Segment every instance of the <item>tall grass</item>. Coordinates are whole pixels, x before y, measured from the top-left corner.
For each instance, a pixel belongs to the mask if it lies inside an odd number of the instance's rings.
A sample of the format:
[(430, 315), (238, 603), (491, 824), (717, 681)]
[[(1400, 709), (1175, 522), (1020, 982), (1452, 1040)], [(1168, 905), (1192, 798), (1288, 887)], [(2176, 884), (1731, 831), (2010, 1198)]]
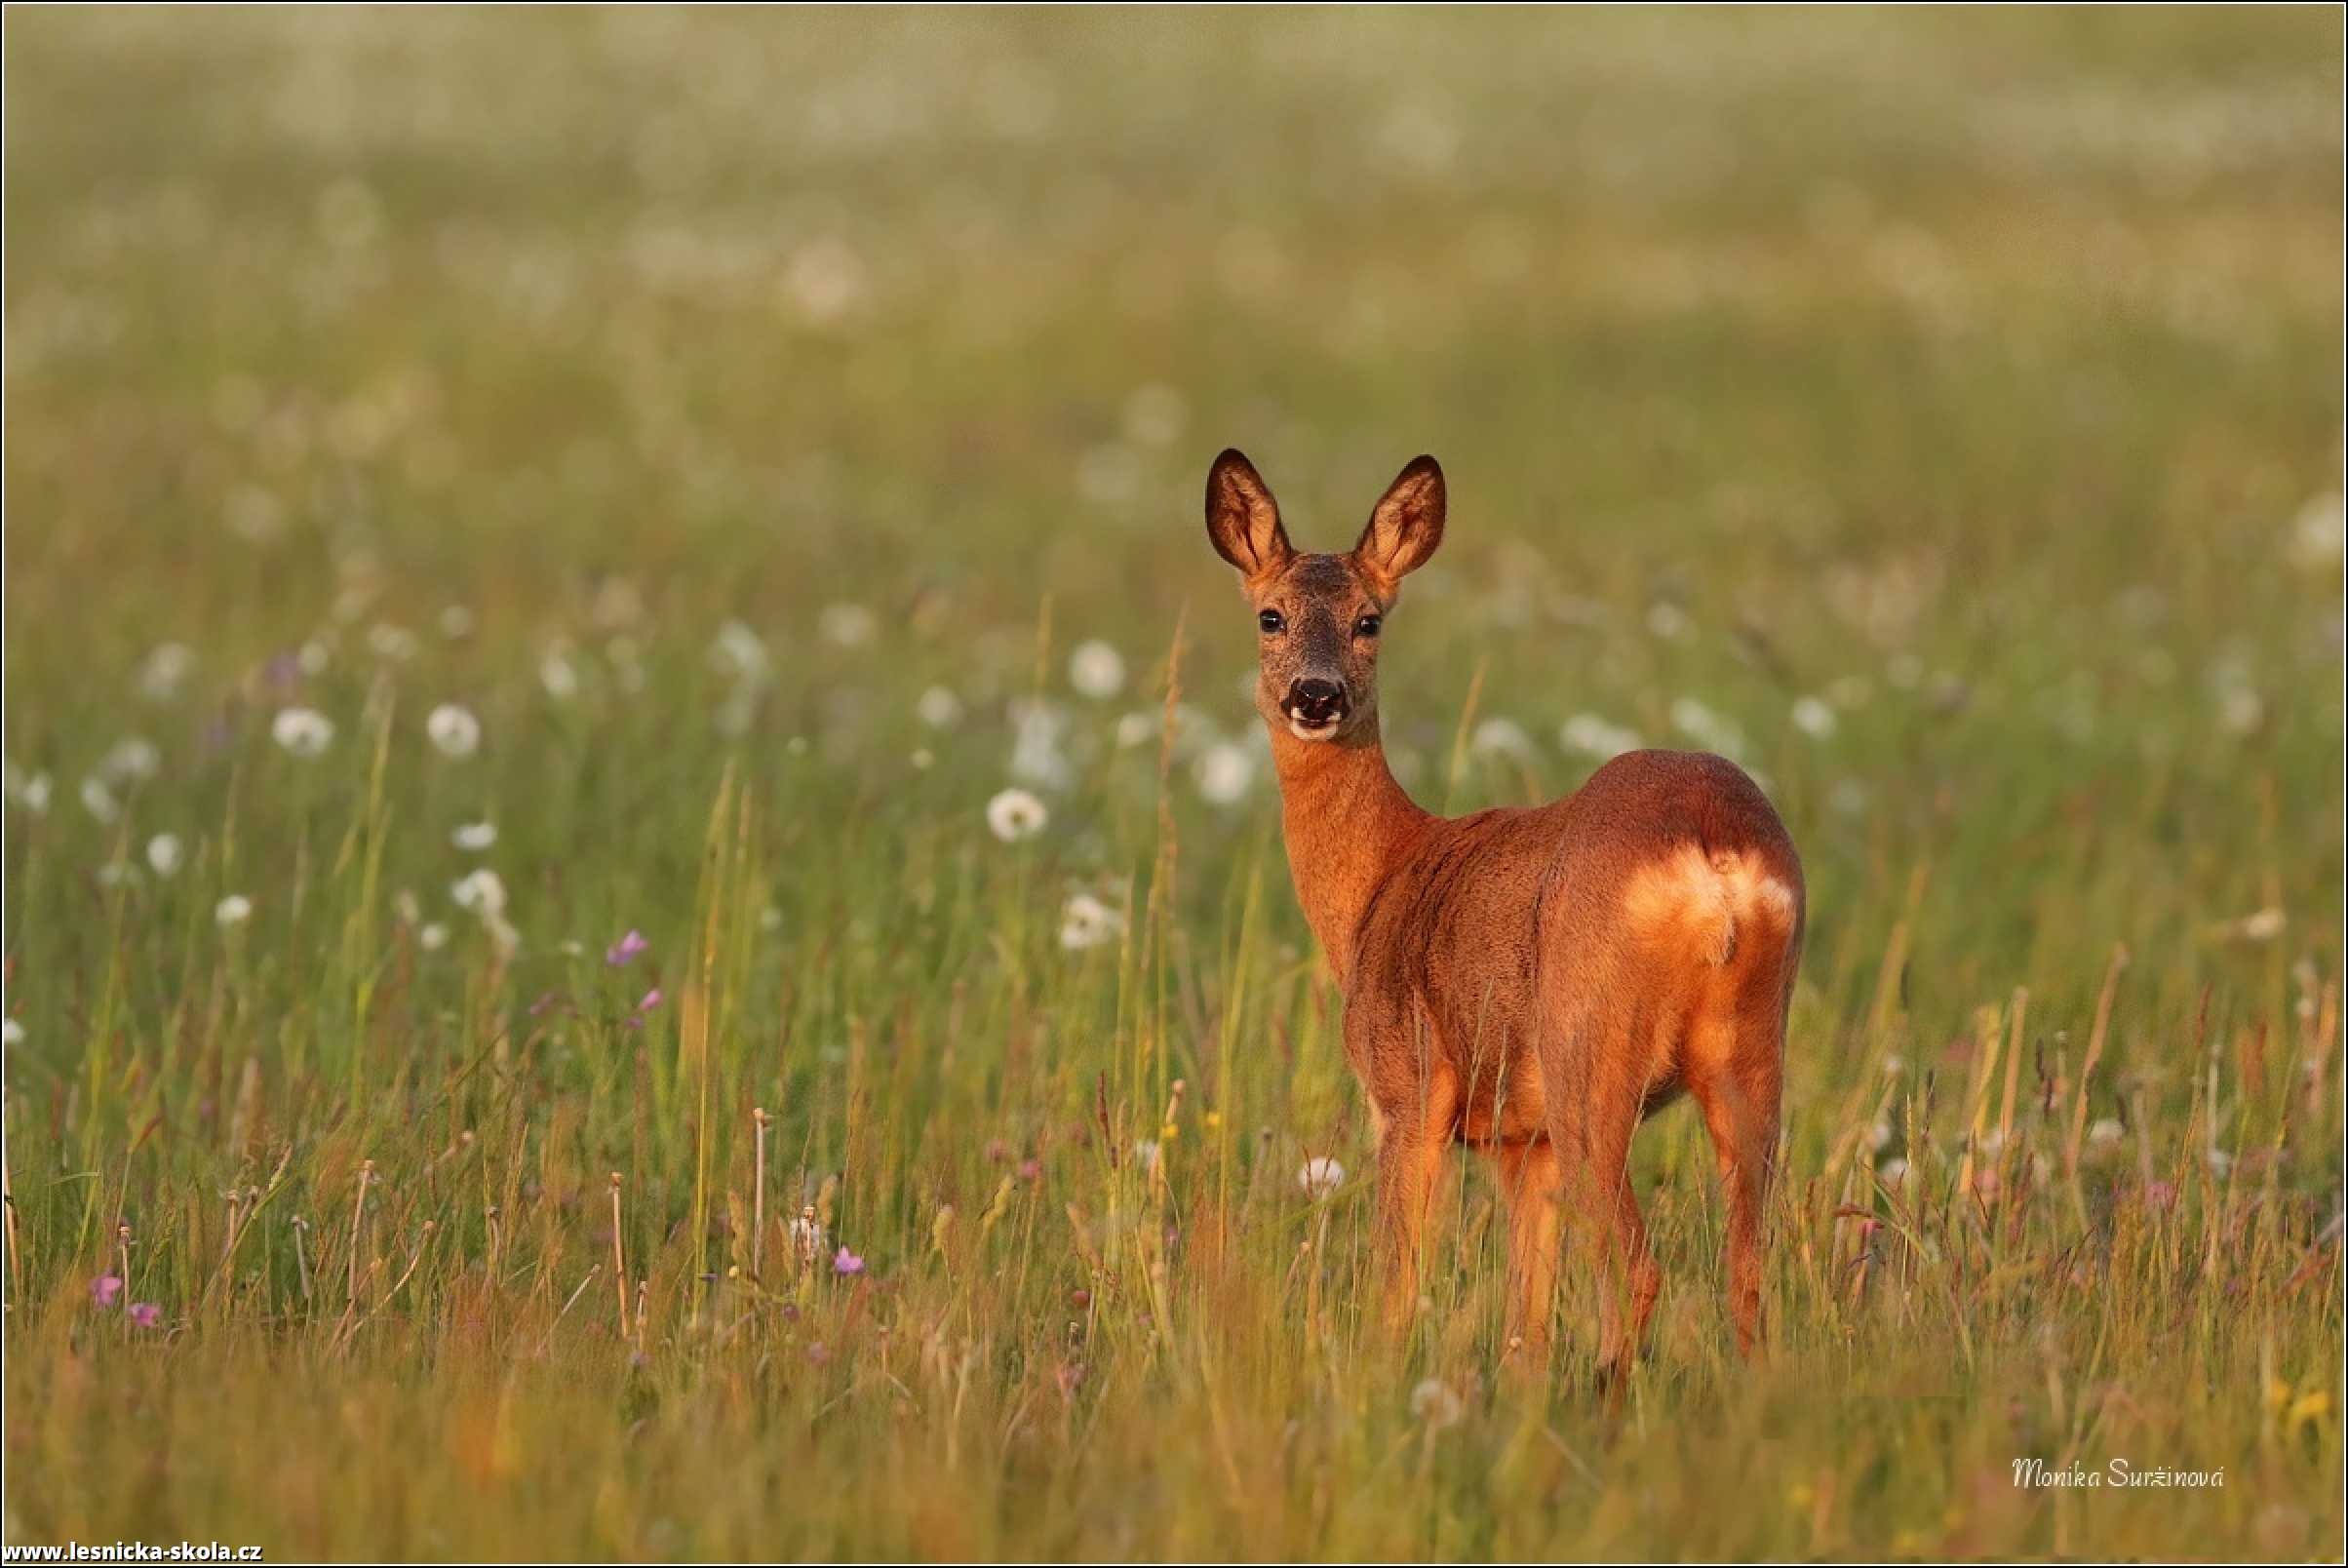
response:
[[(2336, 1554), (2341, 1541), (2339, 24), (2328, 15), (1869, 16), (280, 15), (9, 13), (6, 500), (7, 1540), (218, 1540), (295, 1556), (1452, 1557)], [(1648, 1125), (1633, 1169), (1668, 1281), (1653, 1349), (1614, 1405), (1592, 1394), (1589, 1274), (1570, 1269), (1553, 1365), (1504, 1356), (1497, 1195), (1465, 1163), (1406, 1347), (1377, 1335), (1367, 1138), (1339, 1042), (1340, 1000), (1293, 903), (1256, 722), (1236, 694), (1252, 640), (1195, 518), (1205, 455), (1240, 440), (1312, 543), (1345, 538), (1398, 460), (1432, 449), (1454, 480), (1453, 535), (1391, 621), (1388, 743), (1420, 800), (1460, 811), (1571, 789), (1622, 738), (1729, 749), (1764, 779), (1802, 845), (1813, 894), (1765, 1289), (1769, 1356), (1742, 1367), (1716, 1298), (1722, 1226), (1707, 1143), (1685, 1112)], [(2211, 1486), (2017, 1485), (2020, 1462), (2223, 1474)], [(988, 804), (1028, 789), (1047, 820), (1006, 840)]]

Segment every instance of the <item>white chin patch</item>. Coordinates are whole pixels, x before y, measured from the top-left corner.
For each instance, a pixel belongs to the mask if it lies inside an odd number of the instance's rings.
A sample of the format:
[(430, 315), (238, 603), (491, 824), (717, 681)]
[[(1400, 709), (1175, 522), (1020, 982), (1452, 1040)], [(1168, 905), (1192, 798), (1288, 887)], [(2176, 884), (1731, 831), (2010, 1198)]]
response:
[(1318, 741), (1331, 738), (1339, 725), (1335, 720), (1316, 725), (1310, 725), (1291, 715), (1287, 722), (1292, 734), (1303, 741)]

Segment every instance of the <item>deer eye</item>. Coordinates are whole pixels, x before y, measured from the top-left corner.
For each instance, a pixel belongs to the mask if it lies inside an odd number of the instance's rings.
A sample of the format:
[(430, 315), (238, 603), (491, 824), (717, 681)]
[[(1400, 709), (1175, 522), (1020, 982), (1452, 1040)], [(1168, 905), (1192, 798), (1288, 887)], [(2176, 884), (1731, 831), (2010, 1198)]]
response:
[(1265, 634), (1275, 634), (1285, 629), (1285, 619), (1278, 610), (1268, 608), (1260, 612), (1259, 623)]
[(1354, 635), (1363, 638), (1374, 638), (1379, 634), (1382, 623), (1380, 615), (1373, 613), (1363, 615), (1357, 619), (1354, 628)]

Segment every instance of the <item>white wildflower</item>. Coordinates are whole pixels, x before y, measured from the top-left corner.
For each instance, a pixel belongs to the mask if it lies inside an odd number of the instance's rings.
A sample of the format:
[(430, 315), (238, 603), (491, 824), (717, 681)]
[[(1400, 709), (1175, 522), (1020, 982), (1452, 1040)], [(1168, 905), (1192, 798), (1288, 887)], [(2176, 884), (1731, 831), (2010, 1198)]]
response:
[(119, 818), (121, 811), (119, 802), (103, 779), (94, 775), (83, 779), (79, 792), (80, 803), (93, 818), (101, 823), (112, 823)]
[(292, 755), (302, 758), (314, 758), (323, 753), (332, 742), (334, 732), (333, 723), (319, 711), (304, 707), (292, 707), (280, 711), (273, 720), (272, 734), (277, 744)]
[(1724, 756), (1733, 757), (1743, 748), (1743, 737), (1740, 728), (1734, 722), (1693, 697), (1681, 697), (1673, 701), (1668, 714), (1673, 725), (1706, 748)]
[(1566, 750), (1605, 760), (1640, 748), (1643, 742), (1637, 733), (1595, 715), (1584, 713), (1570, 717), (1560, 728), (1560, 743)]
[(2287, 918), (2283, 909), (2270, 907), (2259, 910), (2233, 922), (2230, 928), (2232, 934), (2243, 940), (2253, 942), (2271, 941), (2282, 934), (2287, 924)]
[(1146, 1172), (1154, 1172), (1159, 1165), (1162, 1152), (1159, 1143), (1154, 1140), (1139, 1140), (1133, 1145), (1132, 1152), (1137, 1166)]
[(475, 912), (486, 921), (502, 915), (506, 907), (506, 890), (502, 881), (494, 871), (485, 867), (479, 868), (450, 885), (450, 897), (459, 907)]
[(449, 937), (449, 929), (444, 922), (434, 921), (422, 924), (417, 931), (418, 944), (426, 951), (438, 951), (446, 945)]
[(45, 772), (24, 773), (14, 762), (0, 763), (0, 788), (10, 803), (37, 815), (46, 813), (52, 794), (51, 777)]
[(2311, 498), (2297, 513), (2291, 529), (2290, 553), (2301, 566), (2320, 568), (2336, 568), (2348, 543), (2348, 507), (2344, 507), (2343, 495), (2335, 490)]
[(826, 640), (843, 647), (859, 647), (871, 643), (879, 629), (879, 619), (870, 608), (860, 604), (843, 603), (826, 607), (818, 616), (819, 631)]
[(141, 695), (151, 702), (166, 703), (176, 700), (194, 666), (195, 655), (185, 644), (167, 641), (151, 650), (141, 664), (137, 680), (137, 687)]
[(1040, 832), (1048, 821), (1048, 811), (1038, 798), (1025, 789), (1011, 788), (998, 793), (988, 803), (986, 813), (990, 828), (998, 839), (1007, 843), (1020, 842)]
[(1410, 1398), (1410, 1407), (1413, 1417), (1431, 1430), (1440, 1430), (1458, 1423), (1465, 1416), (1465, 1404), (1460, 1394), (1440, 1379), (1430, 1377), (1422, 1381), (1413, 1389)]
[(485, 851), (494, 845), (498, 837), (498, 831), (493, 821), (486, 820), (461, 824), (451, 831), (450, 842), (455, 848), (472, 852)]
[(743, 621), (732, 619), (722, 624), (709, 651), (709, 662), (719, 673), (744, 677), (763, 677), (768, 669), (769, 659), (765, 645), (757, 632)]
[(560, 652), (546, 654), (540, 663), (539, 674), (542, 686), (550, 697), (558, 701), (568, 701), (577, 694), (580, 683), (578, 673), (568, 658)]
[(1678, 639), (1686, 634), (1692, 623), (1686, 612), (1677, 605), (1660, 600), (1650, 607), (1646, 617), (1649, 630), (1657, 637), (1669, 641)]
[(952, 689), (942, 685), (933, 685), (925, 689), (916, 701), (916, 714), (922, 724), (934, 729), (950, 729), (960, 721), (963, 711), (962, 702)]
[(216, 923), (225, 928), (240, 925), (250, 918), (253, 912), (253, 902), (243, 894), (230, 894), (220, 899), (215, 906), (215, 915)]
[(1092, 699), (1106, 699), (1115, 695), (1122, 688), (1126, 678), (1126, 666), (1122, 655), (1114, 646), (1102, 640), (1094, 639), (1079, 644), (1072, 653), (1069, 669), (1070, 684), (1081, 694)]
[(443, 637), (450, 641), (459, 641), (471, 636), (476, 624), (474, 612), (465, 606), (452, 604), (443, 609), (438, 618), (438, 625)]
[(2125, 1128), (2116, 1117), (2100, 1117), (2093, 1122), (2087, 1131), (2087, 1142), (2092, 1148), (2102, 1149), (2118, 1145), (2123, 1140)]
[(1120, 913), (1090, 893), (1077, 892), (1069, 896), (1064, 905), (1059, 937), (1062, 948), (1071, 951), (1084, 951), (1115, 939), (1125, 924)]
[(1115, 728), (1115, 741), (1119, 749), (1132, 749), (1147, 743), (1160, 734), (1162, 725), (1161, 716), (1157, 713), (1138, 710), (1119, 716)]
[(145, 856), (151, 868), (159, 878), (171, 878), (180, 868), (183, 858), (181, 842), (176, 835), (167, 832), (154, 835), (145, 845)]
[(99, 770), (102, 776), (114, 781), (133, 782), (152, 777), (160, 767), (161, 750), (144, 736), (130, 735), (117, 742), (107, 753), (101, 762)]
[(378, 623), (369, 630), (369, 647), (380, 658), (402, 662), (412, 658), (418, 650), (419, 642), (414, 633), (403, 627), (388, 623)]
[(1880, 1152), (1894, 1140), (1894, 1130), (1889, 1120), (1879, 1119), (1870, 1125), (1865, 1135), (1866, 1145), (1870, 1153)]
[(15, 1018), (11, 1017), (0, 1021), (0, 1044), (14, 1046), (21, 1043), (24, 1039), (24, 1032), (20, 1024)]
[(1014, 700), (1010, 709), (1015, 730), (1009, 768), (1012, 777), (1042, 788), (1064, 788), (1072, 781), (1074, 768), (1061, 747), (1068, 723), (1067, 711), (1057, 703), (1033, 698)]
[(482, 737), (482, 726), (479, 720), (468, 708), (452, 703), (443, 703), (431, 710), (426, 721), (427, 735), (434, 747), (445, 756), (454, 759), (468, 758), (477, 751)]
[(1895, 1157), (1880, 1164), (1877, 1170), (1878, 1179), (1886, 1185), (1895, 1189), (1899, 1188), (1907, 1178), (1910, 1168), (1908, 1160), (1902, 1157)]
[(1217, 741), (1199, 754), (1194, 768), (1194, 777), (1201, 796), (1212, 804), (1223, 805), (1234, 804), (1246, 795), (1252, 784), (1255, 772), (1254, 759), (1242, 746), (1229, 741)]
[(1468, 745), (1469, 753), (1479, 757), (1504, 757), (1522, 763), (1529, 763), (1535, 755), (1534, 745), (1528, 732), (1515, 721), (1503, 717), (1493, 717), (1482, 720), (1471, 733)]
[(326, 673), (332, 662), (333, 650), (325, 641), (313, 639), (305, 642), (296, 652), (296, 665), (302, 674), (311, 678), (316, 678)]
[(1832, 705), (1820, 697), (1806, 695), (1796, 699), (1791, 708), (1791, 720), (1796, 727), (1813, 738), (1821, 740), (1830, 738), (1838, 728), (1838, 717)]
[(1347, 1172), (1342, 1163), (1330, 1156), (1320, 1156), (1307, 1158), (1298, 1174), (1299, 1186), (1308, 1196), (1315, 1200), (1324, 1200), (1346, 1181)]

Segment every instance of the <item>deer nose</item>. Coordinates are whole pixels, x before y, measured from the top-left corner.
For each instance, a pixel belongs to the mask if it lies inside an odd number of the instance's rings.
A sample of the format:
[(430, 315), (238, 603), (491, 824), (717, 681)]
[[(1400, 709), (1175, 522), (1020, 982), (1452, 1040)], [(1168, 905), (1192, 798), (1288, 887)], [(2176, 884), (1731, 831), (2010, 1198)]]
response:
[(1308, 725), (1317, 725), (1342, 720), (1347, 714), (1349, 704), (1345, 688), (1340, 683), (1323, 679), (1300, 679), (1293, 683), (1284, 705), (1293, 718)]

